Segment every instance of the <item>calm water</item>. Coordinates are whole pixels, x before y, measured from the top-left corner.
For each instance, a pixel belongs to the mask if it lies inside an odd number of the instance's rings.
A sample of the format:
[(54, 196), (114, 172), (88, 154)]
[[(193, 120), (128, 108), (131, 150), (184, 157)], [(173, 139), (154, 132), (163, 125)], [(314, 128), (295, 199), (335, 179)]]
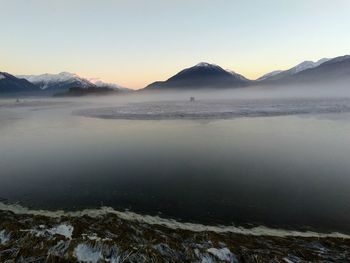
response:
[(0, 197), (11, 202), (18, 202), (36, 208), (58, 209), (62, 208), (71, 210), (91, 207), (110, 206), (121, 210), (126, 209), (147, 214), (157, 214), (186, 221), (243, 225), (261, 225), (304, 229), (311, 227), (317, 230), (350, 232), (350, 118), (348, 113), (335, 114), (242, 118), (219, 120), (125, 120), (89, 118), (71, 115), (71, 111), (82, 106), (74, 104), (0, 108)]

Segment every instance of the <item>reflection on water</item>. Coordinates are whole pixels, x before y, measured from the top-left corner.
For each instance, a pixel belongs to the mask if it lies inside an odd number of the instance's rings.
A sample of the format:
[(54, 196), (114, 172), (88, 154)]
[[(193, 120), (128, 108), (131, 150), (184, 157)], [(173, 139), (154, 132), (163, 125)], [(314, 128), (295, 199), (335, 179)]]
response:
[(336, 230), (350, 233), (350, 135), (350, 122), (347, 114), (298, 117), (294, 116), (239, 118), (228, 120), (109, 120), (76, 116), (69, 114), (79, 106), (57, 106), (50, 108), (45, 104), (45, 109), (33, 111), (30, 107), (0, 109), (0, 197), (37, 208), (66, 209), (107, 206), (150, 214), (162, 213), (164, 217), (173, 217), (188, 221), (245, 225), (263, 224), (270, 226), (301, 228), (311, 227), (321, 230)]

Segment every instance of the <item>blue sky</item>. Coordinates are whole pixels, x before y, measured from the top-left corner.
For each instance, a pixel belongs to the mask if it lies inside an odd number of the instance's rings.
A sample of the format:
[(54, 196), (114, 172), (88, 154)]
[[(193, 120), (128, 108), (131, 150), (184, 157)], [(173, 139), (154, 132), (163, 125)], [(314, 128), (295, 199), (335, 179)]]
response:
[(98, 77), (105, 81), (118, 83), (133, 88), (141, 88), (153, 81), (166, 79), (180, 70), (203, 61), (218, 64), (253, 79), (272, 70), (289, 68), (304, 60), (316, 60), (323, 57), (333, 57), (350, 53), (350, 0), (293, 0), (200, 1), (192, 0), (184, 1), (148, 0), (130, 1), (94, 0), (0, 0), (1, 13), (0, 18), (1, 29), (0, 38), (0, 70), (15, 74), (28, 74), (55, 73), (63, 71), (73, 72), (85, 77)]

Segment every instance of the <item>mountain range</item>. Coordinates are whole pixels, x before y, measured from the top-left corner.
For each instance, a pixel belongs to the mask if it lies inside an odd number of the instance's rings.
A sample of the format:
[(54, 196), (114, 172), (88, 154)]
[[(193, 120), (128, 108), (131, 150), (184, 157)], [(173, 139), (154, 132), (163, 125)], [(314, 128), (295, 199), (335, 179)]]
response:
[(295, 66), (290, 69), (284, 71), (280, 70), (275, 71), (268, 73), (257, 79), (257, 81), (270, 80), (274, 80), (281, 79), (284, 77), (294, 75), (302, 71), (313, 68), (317, 67), (325, 62), (329, 61), (331, 59), (325, 58), (321, 59), (316, 62), (310, 61), (305, 61)]
[(38, 94), (52, 95), (58, 93), (66, 92), (72, 88), (90, 89), (106, 88), (111, 89), (117, 91), (126, 92), (130, 90), (120, 86), (116, 84), (108, 83), (103, 82), (97, 79), (90, 80), (81, 77), (76, 74), (67, 72), (62, 72), (58, 74), (27, 75), (22, 75), (14, 76), (8, 73), (0, 72), (0, 93), (29, 93), (37, 95)]
[[(295, 85), (293, 84), (302, 85), (319, 84), (323, 83), (327, 84), (344, 83), (350, 83), (350, 56), (348, 55), (331, 59), (325, 58), (315, 62), (309, 61), (305, 61), (287, 70), (279, 70), (268, 73), (261, 77), (255, 80), (250, 80), (239, 74), (229, 70), (226, 70), (217, 65), (202, 62), (192, 67), (186, 68), (175, 75), (164, 81), (157, 81), (149, 85), (141, 90), (171, 90), (176, 89), (180, 90), (189, 89), (216, 88), (214, 89), (238, 88), (252, 86)], [(107, 88), (119, 91), (126, 92), (130, 90), (115, 84), (105, 83), (97, 79), (89, 79), (83, 78), (75, 74), (67, 72), (62, 72), (58, 74), (24, 75), (14, 76), (8, 73), (0, 72), (0, 93), (29, 93), (54, 94), (58, 92), (65, 92), (72, 88), (79, 88), (84, 89), (91, 88), (95, 90), (97, 88)]]
[(284, 71), (270, 77), (264, 79), (259, 82), (264, 85), (292, 85), (329, 84), (350, 83), (350, 56), (346, 55), (346, 56), (337, 57), (332, 59), (324, 59), (314, 63), (310, 62), (305, 63), (304, 65), (307, 65), (306, 69), (298, 70), (297, 71), (295, 67), (286, 71)]
[(25, 79), (37, 86), (43, 90), (50, 91), (60, 91), (67, 90), (72, 87), (87, 88), (95, 85), (86, 79), (82, 78), (75, 74), (67, 72), (62, 72), (58, 74), (53, 74), (31, 75), (21, 75), (17, 76), (18, 78)]
[(287, 70), (279, 70), (268, 73), (256, 80), (250, 80), (239, 74), (222, 68), (214, 64), (204, 63), (200, 63), (194, 66), (181, 71), (172, 77), (165, 81), (158, 81), (151, 84), (144, 88), (144, 90), (161, 90), (178, 89), (221, 88), (234, 88), (252, 86), (288, 85), (295, 84), (306, 84), (333, 83), (339, 81), (346, 82), (350, 82), (350, 56), (343, 56), (330, 59), (324, 58), (315, 62), (309, 61), (305, 61)]

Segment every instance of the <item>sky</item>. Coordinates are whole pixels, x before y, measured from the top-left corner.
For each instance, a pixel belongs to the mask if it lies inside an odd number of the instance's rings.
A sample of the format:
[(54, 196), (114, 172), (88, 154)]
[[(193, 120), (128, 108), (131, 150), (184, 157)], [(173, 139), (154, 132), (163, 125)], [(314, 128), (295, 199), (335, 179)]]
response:
[(350, 54), (350, 0), (224, 0), (178, 0), (174, 1), (164, 0), (23, 0), (0, 0), (0, 70), (16, 75), (27, 74), (57, 73), (67, 71), (89, 78), (99, 78), (104, 81), (115, 83), (134, 89), (139, 89), (157, 80), (165, 80), (182, 69), (203, 62), (215, 63), (226, 69), (230, 69), (251, 79), (255, 79), (270, 71), (287, 69), (305, 60), (317, 60), (324, 57), (333, 57)]

